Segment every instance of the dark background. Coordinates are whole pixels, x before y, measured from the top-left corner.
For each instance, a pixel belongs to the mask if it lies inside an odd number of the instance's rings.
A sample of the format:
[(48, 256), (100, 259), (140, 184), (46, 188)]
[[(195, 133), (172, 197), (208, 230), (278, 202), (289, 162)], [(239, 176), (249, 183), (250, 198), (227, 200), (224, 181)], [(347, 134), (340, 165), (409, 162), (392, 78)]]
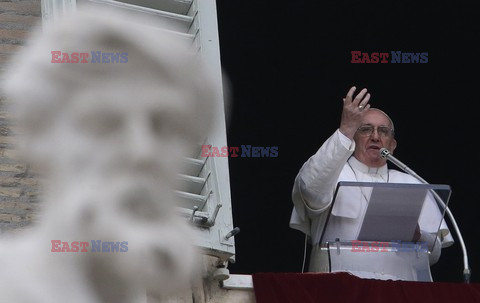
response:
[[(453, 188), (449, 206), (460, 228), (468, 250), (473, 282), (480, 282), (479, 246), (476, 237), (479, 230), (477, 217), (479, 185), (477, 158), (479, 85), (478, 67), (480, 28), (480, 12), (466, 2), (452, 1), (378, 1), (309, 1), (303, 0), (277, 1), (217, 0), (217, 8), (222, 65), (231, 85), (232, 104), (227, 133), (228, 145), (278, 146), (279, 156), (275, 158), (229, 158), (234, 224), (242, 230), (236, 237), (236, 263), (228, 265), (231, 273), (248, 274), (263, 272), (300, 272), (302, 267), (304, 235), (288, 226), (292, 208), (291, 194), (294, 178), (302, 165), (339, 126), (342, 100), (350, 86), (367, 87), (372, 95), (371, 104), (386, 111), (395, 122), (398, 145), (394, 155), (431, 183), (448, 184)], [(350, 51), (369, 52), (428, 52), (428, 64), (352, 64)], [(463, 262), (460, 245), (457, 240), (453, 247), (443, 249), (440, 261), (431, 268), (434, 281), (462, 282)]]

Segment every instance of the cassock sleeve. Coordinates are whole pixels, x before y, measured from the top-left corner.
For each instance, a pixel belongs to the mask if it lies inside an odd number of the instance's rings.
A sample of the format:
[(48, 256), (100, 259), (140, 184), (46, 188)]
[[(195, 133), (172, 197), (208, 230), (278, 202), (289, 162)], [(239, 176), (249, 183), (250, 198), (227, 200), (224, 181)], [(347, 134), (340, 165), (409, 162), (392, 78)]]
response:
[[(347, 138), (338, 129), (302, 167), (295, 179), (294, 186), (292, 192), (293, 207), (290, 223), (290, 227), (301, 231), (307, 235), (312, 237), (312, 230), (317, 230), (318, 225), (322, 226), (326, 218), (323, 214), (327, 210), (331, 203), (338, 178), (346, 162), (353, 152), (355, 148), (354, 142)], [(313, 220), (316, 227), (312, 228)]]

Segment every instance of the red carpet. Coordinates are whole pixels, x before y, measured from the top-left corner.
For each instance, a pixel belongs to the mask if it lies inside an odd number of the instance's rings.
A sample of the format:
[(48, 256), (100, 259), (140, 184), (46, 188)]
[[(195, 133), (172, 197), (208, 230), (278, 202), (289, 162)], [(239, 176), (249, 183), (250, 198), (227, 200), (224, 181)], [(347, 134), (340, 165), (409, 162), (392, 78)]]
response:
[(412, 302), (433, 303), (445, 302), (454, 303), (471, 303), (480, 302), (480, 284), (476, 283), (469, 284), (459, 283), (433, 282), (386, 281), (360, 278), (347, 273), (258, 273), (252, 275), (255, 294), (257, 303), (313, 303), (324, 302), (347, 303), (357, 302), (362, 303), (408, 303)]

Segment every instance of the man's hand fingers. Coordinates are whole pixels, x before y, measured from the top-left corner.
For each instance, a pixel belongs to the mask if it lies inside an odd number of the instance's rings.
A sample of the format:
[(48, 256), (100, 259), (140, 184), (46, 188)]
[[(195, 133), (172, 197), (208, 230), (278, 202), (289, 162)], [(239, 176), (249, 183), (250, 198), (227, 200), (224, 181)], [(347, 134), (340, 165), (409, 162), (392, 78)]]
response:
[(351, 102), (351, 101), (353, 97), (354, 91), (355, 93), (356, 87), (354, 86), (352, 86), (348, 92), (345, 99), (346, 100)]
[(364, 97), (366, 93), (367, 95), (367, 89), (365, 88), (361, 90), (357, 95), (352, 102), (354, 105), (358, 106)]
[(363, 106), (361, 107), (366, 108), (366, 106), (369, 100), (371, 95), (369, 94), (371, 93), (367, 93), (365, 97), (366, 98), (362, 98), (364, 99), (360, 101), (359, 106)]

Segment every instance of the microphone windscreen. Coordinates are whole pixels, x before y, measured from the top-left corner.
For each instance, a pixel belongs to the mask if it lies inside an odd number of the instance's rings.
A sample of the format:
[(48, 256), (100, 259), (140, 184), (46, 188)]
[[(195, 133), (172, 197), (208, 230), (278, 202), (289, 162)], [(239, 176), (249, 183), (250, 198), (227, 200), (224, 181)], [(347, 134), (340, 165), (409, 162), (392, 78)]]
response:
[(386, 159), (390, 153), (387, 148), (381, 148), (380, 150), (380, 154), (382, 158)]

